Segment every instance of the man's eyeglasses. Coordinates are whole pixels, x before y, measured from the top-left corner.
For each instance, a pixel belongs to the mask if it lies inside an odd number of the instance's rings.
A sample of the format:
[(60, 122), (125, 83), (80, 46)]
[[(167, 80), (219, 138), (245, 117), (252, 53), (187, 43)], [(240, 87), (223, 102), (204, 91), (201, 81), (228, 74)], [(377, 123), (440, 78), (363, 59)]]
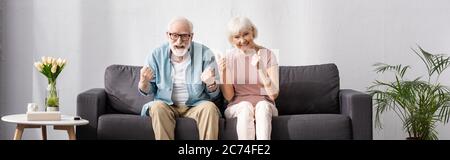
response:
[(175, 40), (177, 40), (181, 37), (182, 40), (185, 41), (189, 40), (191, 38), (192, 34), (185, 34), (169, 33), (168, 31), (168, 34), (170, 38), (170, 39)]

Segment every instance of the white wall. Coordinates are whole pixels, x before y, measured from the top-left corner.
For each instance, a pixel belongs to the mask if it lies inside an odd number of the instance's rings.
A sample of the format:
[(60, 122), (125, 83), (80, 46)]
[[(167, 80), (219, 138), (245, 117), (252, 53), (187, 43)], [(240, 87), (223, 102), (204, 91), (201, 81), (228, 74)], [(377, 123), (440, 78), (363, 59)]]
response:
[[(289, 0), (282, 1), (270, 0), (164, 0), (158, 1), (126, 0), (0, 0), (1, 7), (0, 24), (0, 72), (1, 77), (0, 116), (15, 113), (23, 113), (27, 102), (35, 101), (43, 105), (43, 100), (46, 81), (31, 65), (42, 56), (54, 56), (67, 58), (70, 62), (59, 78), (58, 83), (61, 95), (62, 113), (69, 114), (76, 114), (76, 97), (78, 93), (94, 87), (103, 87), (103, 74), (106, 67), (112, 64), (141, 65), (145, 56), (152, 49), (165, 42), (164, 32), (171, 17), (181, 15), (188, 17), (194, 24), (194, 40), (201, 42), (214, 49), (224, 50), (230, 47), (225, 34), (227, 21), (233, 16), (240, 15), (249, 17), (257, 26), (260, 32), (258, 42), (263, 45), (280, 51), (280, 65), (304, 65), (326, 63), (337, 63), (341, 78), (341, 88), (351, 88), (364, 91), (375, 78), (388, 78), (374, 74), (372, 64), (378, 62), (410, 64), (417, 72), (412, 75), (420, 75), (425, 71), (418, 58), (411, 54), (410, 48), (419, 44), (433, 53), (443, 53), (450, 54), (450, 1), (446, 0)], [(405, 135), (399, 122), (391, 112), (383, 116), (384, 130), (374, 130), (374, 139), (404, 139)], [(0, 121), (0, 139), (10, 139), (15, 131), (13, 126)], [(450, 139), (450, 127), (439, 126), (439, 139)], [(49, 139), (68, 139), (64, 132), (49, 130)], [(24, 139), (36, 139), (40, 136), (38, 130), (25, 131)], [(441, 77), (444, 84), (449, 85), (449, 73)]]

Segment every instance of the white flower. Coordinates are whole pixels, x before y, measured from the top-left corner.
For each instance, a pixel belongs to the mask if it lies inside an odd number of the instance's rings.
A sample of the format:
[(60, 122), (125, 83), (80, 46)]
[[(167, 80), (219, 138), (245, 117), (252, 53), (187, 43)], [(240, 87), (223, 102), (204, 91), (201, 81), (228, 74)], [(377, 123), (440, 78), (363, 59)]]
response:
[(41, 59), (41, 61), (44, 65), (46, 63), (46, 59), (47, 59), (44, 55)]
[(57, 63), (57, 61), (54, 57), (52, 60), (52, 66), (58, 66)]
[(52, 63), (53, 67), (55, 65), (57, 65), (57, 59), (56, 58), (52, 58)]
[(58, 66), (60, 66), (61, 68), (62, 64), (62, 59), (60, 58), (58, 58), (56, 62)]
[(46, 62), (47, 66), (48, 65), (52, 63), (52, 57), (47, 57)]
[(56, 74), (56, 72), (61, 72), (66, 62), (66, 60), (65, 59), (52, 57), (43, 56), (41, 59), (43, 61), (38, 61), (34, 63), (35, 68), (45, 76), (48, 78), (56, 79), (58, 77)]
[(53, 65), (51, 69), (51, 71), (52, 73), (56, 73), (57, 67), (57, 65)]
[(41, 62), (38, 62), (34, 63), (35, 66), (39, 72), (41, 72), (43, 68), (43, 64)]

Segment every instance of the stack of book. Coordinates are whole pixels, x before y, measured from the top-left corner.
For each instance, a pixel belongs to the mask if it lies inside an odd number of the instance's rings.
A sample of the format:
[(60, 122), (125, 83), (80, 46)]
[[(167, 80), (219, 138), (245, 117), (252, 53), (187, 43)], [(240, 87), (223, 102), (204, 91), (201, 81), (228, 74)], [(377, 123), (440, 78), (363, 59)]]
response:
[(29, 121), (57, 121), (61, 120), (61, 113), (59, 112), (43, 112), (37, 111), (39, 112), (28, 112), (26, 113), (28, 122)]

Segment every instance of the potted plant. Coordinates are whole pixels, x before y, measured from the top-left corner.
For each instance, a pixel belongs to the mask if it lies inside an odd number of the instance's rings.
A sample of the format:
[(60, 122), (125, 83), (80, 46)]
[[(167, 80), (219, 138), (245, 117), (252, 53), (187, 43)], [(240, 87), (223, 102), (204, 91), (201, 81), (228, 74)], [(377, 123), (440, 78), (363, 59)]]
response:
[(429, 53), (418, 46), (418, 50), (412, 49), (414, 53), (418, 56), (425, 65), (428, 73), (425, 80), (422, 76), (411, 80), (406, 78), (405, 75), (411, 67), (407, 65), (390, 65), (383, 63), (378, 63), (374, 64), (376, 73), (383, 73), (387, 71), (393, 72), (395, 80), (387, 82), (375, 80), (373, 85), (368, 88), (368, 92), (374, 97), (374, 106), (376, 110), (376, 119), (375, 126), (381, 129), (380, 115), (388, 110), (393, 111), (400, 118), (403, 123), (403, 128), (409, 135), (408, 139), (429, 140), (433, 140), (437, 139), (437, 133), (435, 129), (438, 122), (448, 123), (450, 116), (450, 92), (449, 88), (439, 82), (440, 75), (446, 70), (450, 63), (450, 59), (447, 55)]
[(34, 65), (36, 69), (46, 77), (48, 81), (47, 94), (45, 99), (46, 111), (59, 111), (59, 96), (57, 91), (56, 82), (57, 78), (61, 72), (64, 68), (67, 62), (65, 59), (58, 58), (58, 59), (51, 57), (42, 57), (41, 61), (39, 62), (35, 62)]

